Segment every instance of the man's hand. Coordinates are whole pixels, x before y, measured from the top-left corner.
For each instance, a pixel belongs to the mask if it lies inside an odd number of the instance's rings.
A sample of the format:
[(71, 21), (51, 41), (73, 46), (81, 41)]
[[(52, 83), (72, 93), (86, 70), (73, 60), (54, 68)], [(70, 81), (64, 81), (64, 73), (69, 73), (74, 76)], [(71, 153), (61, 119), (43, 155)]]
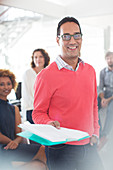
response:
[(93, 145), (98, 143), (98, 137), (96, 136), (92, 136), (90, 139), (90, 145), (93, 146)]
[(108, 99), (103, 98), (101, 101), (101, 106), (104, 108), (108, 105), (109, 101)]
[(57, 128), (58, 129), (60, 129), (60, 123), (57, 121), (52, 121), (54, 122), (50, 122), (49, 125), (51, 125)]

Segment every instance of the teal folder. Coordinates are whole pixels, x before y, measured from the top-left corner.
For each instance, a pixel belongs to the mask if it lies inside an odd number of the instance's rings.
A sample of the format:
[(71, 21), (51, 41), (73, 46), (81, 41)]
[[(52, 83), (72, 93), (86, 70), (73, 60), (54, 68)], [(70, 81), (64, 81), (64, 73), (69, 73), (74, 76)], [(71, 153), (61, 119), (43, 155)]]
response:
[(91, 136), (86, 136), (77, 140), (75, 139), (67, 139), (64, 141), (53, 142), (49, 140), (46, 139), (32, 133), (33, 132), (26, 131), (24, 131), (17, 134), (18, 135), (22, 137), (29, 139), (36, 142), (46, 146), (57, 145), (58, 144), (62, 144), (68, 142), (75, 141), (79, 141), (90, 137)]

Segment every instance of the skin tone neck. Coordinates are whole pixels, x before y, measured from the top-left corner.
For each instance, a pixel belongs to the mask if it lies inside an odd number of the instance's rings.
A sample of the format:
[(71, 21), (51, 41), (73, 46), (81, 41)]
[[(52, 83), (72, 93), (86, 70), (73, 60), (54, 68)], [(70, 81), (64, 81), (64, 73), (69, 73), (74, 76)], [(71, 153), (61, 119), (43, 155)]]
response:
[(108, 65), (109, 71), (110, 69), (112, 72), (113, 68), (113, 65), (109, 65), (111, 66)]
[(112, 72), (113, 68), (113, 67), (109, 66), (111, 67), (108, 66), (109, 70), (111, 70)]
[(75, 70), (78, 64), (78, 57), (69, 59), (70, 58), (65, 58), (61, 57), (68, 65), (72, 66), (74, 70)]
[(33, 69), (36, 73), (37, 74), (45, 67), (34, 67)]
[[(68, 64), (73, 67), (74, 71), (76, 69), (78, 62), (78, 58), (80, 54), (81, 45), (82, 43), (82, 38), (75, 40), (72, 36), (70, 40), (66, 41), (63, 40), (62, 37), (59, 38), (58, 36), (56, 39), (59, 46), (60, 46), (61, 52), (61, 58)], [(80, 32), (79, 26), (76, 23), (72, 22), (67, 22), (63, 24), (62, 24), (60, 28), (60, 35), (61, 37), (64, 34), (68, 34), (73, 35), (77, 33), (81, 33)]]
[(2, 100), (6, 100), (5, 101), (7, 100), (7, 96), (0, 96), (1, 101)]

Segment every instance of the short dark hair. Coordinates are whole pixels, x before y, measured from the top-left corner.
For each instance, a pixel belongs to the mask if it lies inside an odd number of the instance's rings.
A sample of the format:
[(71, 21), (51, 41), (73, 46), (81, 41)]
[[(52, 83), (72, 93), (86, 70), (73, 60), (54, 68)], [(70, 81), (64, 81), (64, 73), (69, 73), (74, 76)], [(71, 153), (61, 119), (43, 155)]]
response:
[(39, 53), (40, 51), (43, 56), (45, 60), (44, 67), (44, 68), (49, 65), (50, 61), (50, 59), (49, 55), (44, 49), (40, 48), (39, 49), (35, 49), (32, 54), (31, 59), (32, 57), (31, 66), (32, 68), (36, 67), (34, 61), (34, 53), (39, 51)]
[(113, 52), (108, 51), (105, 56), (105, 58), (111, 55), (113, 55)]
[(78, 21), (78, 20), (73, 17), (67, 17), (63, 18), (58, 24), (57, 31), (57, 38), (60, 34), (60, 29), (61, 25), (62, 25), (67, 22), (73, 22), (77, 24), (79, 27), (81, 35), (82, 34), (80, 25)]

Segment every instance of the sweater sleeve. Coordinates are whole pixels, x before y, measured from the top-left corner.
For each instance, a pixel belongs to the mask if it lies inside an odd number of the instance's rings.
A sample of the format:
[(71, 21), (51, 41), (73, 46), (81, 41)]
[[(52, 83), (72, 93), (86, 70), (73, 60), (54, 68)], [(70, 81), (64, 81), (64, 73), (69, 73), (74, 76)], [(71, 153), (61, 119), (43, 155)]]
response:
[(47, 82), (48, 82), (47, 79), (42, 77), (41, 74), (39, 74), (36, 79), (34, 87), (35, 92), (34, 95), (34, 109), (32, 114), (32, 118), (35, 124), (47, 124), (52, 121), (49, 117), (48, 113), (50, 101), (51, 99), (51, 95), (49, 86)]
[(104, 79), (105, 73), (105, 69), (103, 69), (102, 71), (101, 69), (100, 75), (99, 88), (99, 94), (102, 93), (104, 93), (103, 89), (104, 91)]
[(93, 114), (94, 118), (94, 133), (93, 134), (98, 136), (99, 138), (99, 130), (98, 117), (98, 112), (97, 99), (97, 88), (96, 77), (96, 73), (95, 75), (94, 88), (95, 86), (94, 92), (95, 96), (94, 97), (94, 107), (93, 112), (94, 116)]

